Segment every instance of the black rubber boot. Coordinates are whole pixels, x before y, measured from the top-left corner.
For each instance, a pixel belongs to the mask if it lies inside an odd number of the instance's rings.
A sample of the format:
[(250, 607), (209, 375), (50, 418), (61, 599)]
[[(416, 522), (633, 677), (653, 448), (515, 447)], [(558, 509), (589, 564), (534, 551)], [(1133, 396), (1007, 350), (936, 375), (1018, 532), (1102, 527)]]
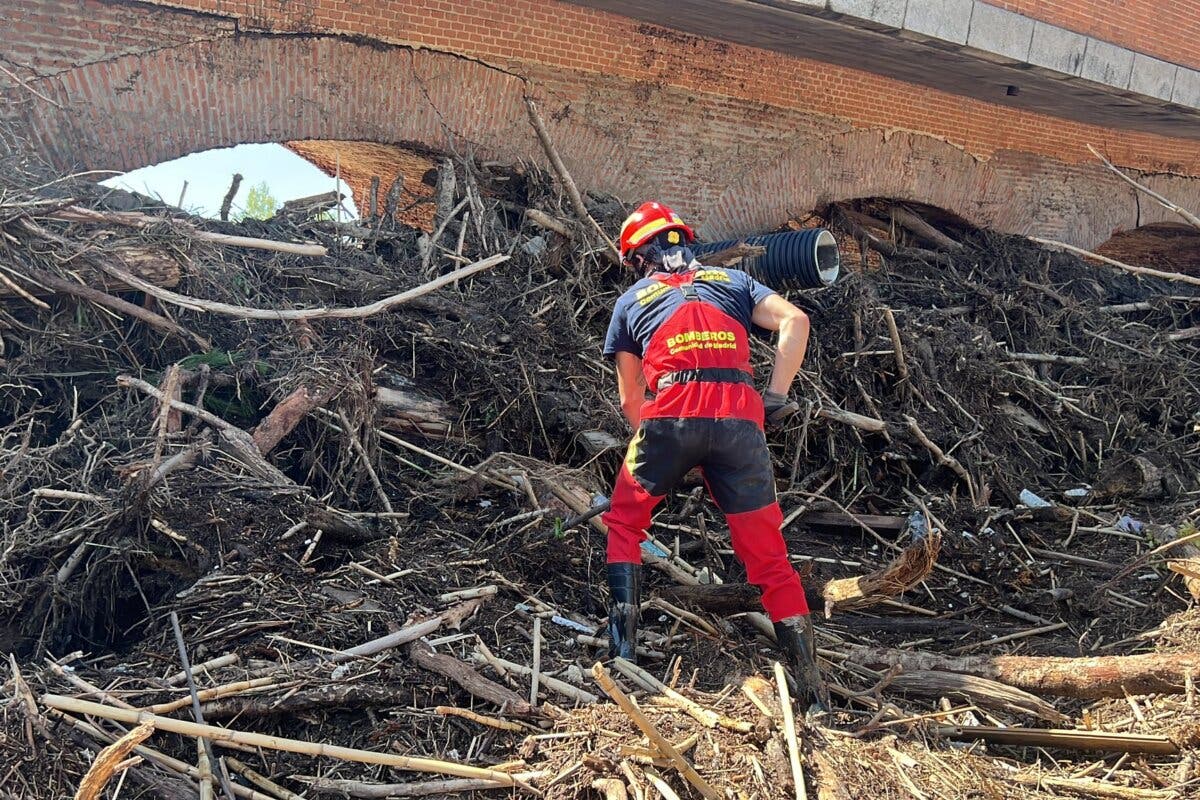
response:
[(830, 697), (821, 676), (816, 662), (815, 641), (811, 619), (808, 615), (790, 617), (775, 623), (774, 627), (779, 647), (785, 654), (791, 675), (796, 685), (797, 698), (809, 704), (810, 711), (813, 707), (825, 712), (830, 711)]
[(640, 609), (641, 583), (641, 565), (632, 563), (610, 563), (607, 568), (607, 574), (611, 595), (608, 624), (610, 639), (609, 656), (623, 658), (636, 664), (636, 646)]

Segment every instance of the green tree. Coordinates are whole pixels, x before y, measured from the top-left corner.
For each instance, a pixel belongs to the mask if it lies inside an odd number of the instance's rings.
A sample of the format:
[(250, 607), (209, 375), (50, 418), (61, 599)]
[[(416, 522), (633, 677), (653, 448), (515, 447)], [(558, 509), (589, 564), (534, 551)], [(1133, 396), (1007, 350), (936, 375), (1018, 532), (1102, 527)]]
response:
[(268, 184), (264, 181), (250, 187), (243, 212), (237, 217), (238, 221), (249, 218), (254, 219), (267, 219), (273, 216), (279, 204), (271, 192)]

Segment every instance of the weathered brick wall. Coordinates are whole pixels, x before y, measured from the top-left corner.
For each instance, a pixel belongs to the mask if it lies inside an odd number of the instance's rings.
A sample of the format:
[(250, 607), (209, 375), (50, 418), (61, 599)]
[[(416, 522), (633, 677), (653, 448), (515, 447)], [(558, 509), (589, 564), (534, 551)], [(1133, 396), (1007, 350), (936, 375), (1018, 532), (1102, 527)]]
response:
[(1101, 144), (1117, 162), (1166, 174), (1151, 179), (1186, 203), (1198, 198), (1198, 182), (1171, 176), (1200, 175), (1200, 143), (1098, 128), (982, 103), (848, 69), (684, 35), (552, 0), (496, 0), (351, 3), (344, 0), (182, 0), (190, 9), (108, 0), (8, 0), (0, 5), (0, 26), (51, 32), (80, 19), (99, 41), (63, 37), (52, 52), (21, 37), (6, 55), (26, 80), (62, 108), (12, 89), (20, 114), (31, 121), (41, 149), (63, 165), (125, 169), (236, 142), (314, 139), (413, 142), (505, 159), (542, 159), (520, 101), (525, 90), (538, 97), (563, 156), (581, 184), (630, 197), (656, 195), (677, 204), (713, 236), (771, 227), (821, 201), (882, 194), (945, 206), (978, 223), (1018, 232), (1037, 232), (1092, 246), (1115, 231), (1165, 217), (1161, 209), (1136, 206), (1132, 193), (1090, 162), (1085, 143)]
[(996, 6), (1172, 62), (1200, 68), (1200, 3), (1196, 0), (982, 0), (988, 4)]

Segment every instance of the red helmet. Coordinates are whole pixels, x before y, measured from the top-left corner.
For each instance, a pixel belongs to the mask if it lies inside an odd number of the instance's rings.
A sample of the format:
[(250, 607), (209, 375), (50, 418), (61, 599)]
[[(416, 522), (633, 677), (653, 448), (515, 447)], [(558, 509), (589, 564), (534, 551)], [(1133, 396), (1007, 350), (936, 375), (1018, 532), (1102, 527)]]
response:
[(627, 260), (633, 251), (664, 231), (681, 231), (686, 244), (695, 240), (694, 233), (672, 209), (661, 203), (652, 201), (644, 203), (623, 222), (620, 235), (620, 253), (622, 260)]

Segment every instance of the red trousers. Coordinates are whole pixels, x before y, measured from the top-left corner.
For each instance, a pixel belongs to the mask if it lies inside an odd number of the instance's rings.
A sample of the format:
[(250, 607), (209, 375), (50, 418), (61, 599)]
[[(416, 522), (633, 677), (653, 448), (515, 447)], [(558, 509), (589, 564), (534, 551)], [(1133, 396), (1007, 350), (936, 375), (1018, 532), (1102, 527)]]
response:
[(749, 581), (761, 588), (763, 605), (772, 621), (810, 613), (799, 577), (791, 564), (781, 532), (782, 514), (774, 493), (774, 481), (763, 431), (755, 421), (743, 419), (656, 418), (643, 420), (616, 481), (609, 510), (602, 518), (608, 528), (607, 557), (608, 563), (642, 563), (641, 544), (645, 540), (653, 509), (683, 476), (696, 465), (702, 469), (709, 492), (727, 519), (735, 554), (744, 563)]

